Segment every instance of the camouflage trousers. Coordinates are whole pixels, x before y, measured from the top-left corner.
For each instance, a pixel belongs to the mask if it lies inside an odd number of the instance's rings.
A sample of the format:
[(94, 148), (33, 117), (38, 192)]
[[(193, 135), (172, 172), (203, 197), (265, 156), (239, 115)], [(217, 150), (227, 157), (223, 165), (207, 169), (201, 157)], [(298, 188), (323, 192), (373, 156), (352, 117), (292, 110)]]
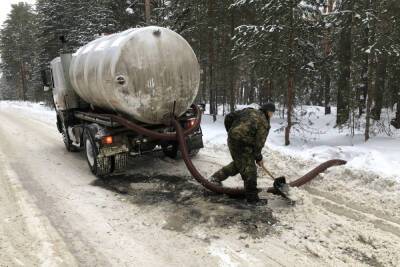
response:
[(239, 172), (244, 182), (244, 186), (246, 193), (246, 197), (254, 197), (258, 195), (257, 186), (257, 168), (255, 164), (255, 160), (253, 150), (253, 148), (248, 145), (228, 137), (228, 145), (230, 152), (233, 161), (229, 164), (218, 171), (212, 176), (220, 181), (226, 180), (228, 177), (237, 175)]

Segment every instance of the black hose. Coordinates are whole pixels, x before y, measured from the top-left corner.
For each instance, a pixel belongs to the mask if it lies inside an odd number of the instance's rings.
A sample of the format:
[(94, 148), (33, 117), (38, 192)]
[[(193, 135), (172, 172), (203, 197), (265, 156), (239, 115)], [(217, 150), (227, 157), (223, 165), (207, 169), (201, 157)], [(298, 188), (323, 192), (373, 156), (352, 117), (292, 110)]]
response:
[[(107, 115), (115, 121), (119, 123), (129, 129), (135, 132), (157, 140), (163, 140), (170, 141), (177, 140), (176, 133), (161, 133), (156, 131), (150, 130), (135, 123), (127, 119), (117, 115)], [(198, 106), (194, 105), (192, 105), (192, 109), (196, 110), (195, 111), (196, 117), (195, 123), (191, 128), (187, 129), (184, 131), (184, 135), (186, 136), (191, 134), (200, 127), (201, 119), (201, 112)]]
[[(189, 171), (194, 178), (203, 186), (211, 191), (218, 193), (222, 193), (233, 196), (243, 196), (245, 192), (243, 188), (232, 188), (222, 187), (216, 184), (210, 182), (201, 175), (195, 167), (192, 162), (189, 155), (185, 141), (185, 137), (183, 133), (182, 128), (179, 123), (175, 120), (173, 120), (173, 125), (176, 130), (176, 133), (179, 145), (180, 150), (184, 161)], [(335, 166), (346, 164), (346, 161), (340, 160), (334, 159), (336, 160), (330, 160), (321, 164), (309, 172), (298, 179), (294, 181), (289, 183), (290, 186), (295, 187), (299, 187), (310, 181), (316, 177), (316, 176), (330, 167)], [(267, 188), (267, 193), (278, 193), (274, 187)]]
[[(158, 140), (177, 141), (179, 145), (179, 150), (181, 151), (182, 157), (190, 173), (202, 186), (211, 191), (218, 193), (226, 194), (232, 196), (244, 196), (245, 192), (243, 188), (229, 188), (220, 186), (209, 181), (201, 175), (192, 162), (189, 155), (186, 141), (186, 137), (199, 128), (201, 120), (201, 112), (197, 106), (193, 105), (192, 107), (196, 112), (196, 120), (195, 125), (184, 131), (178, 121), (172, 117), (171, 121), (172, 125), (175, 129), (175, 133), (160, 133), (143, 127), (122, 117), (115, 115), (107, 115), (115, 121), (135, 132), (149, 137)], [(320, 173), (333, 166), (344, 165), (347, 161), (336, 159), (330, 160), (321, 164), (309, 172), (298, 179), (289, 183), (290, 186), (295, 187), (301, 186), (315, 178)], [(277, 193), (275, 188), (271, 187), (266, 190), (269, 193)]]
[(241, 196), (245, 193), (244, 189), (240, 188), (230, 188), (222, 187), (216, 184), (212, 183), (206, 179), (201, 175), (193, 164), (190, 158), (187, 147), (185, 137), (183, 130), (178, 121), (174, 120), (172, 122), (174, 127), (176, 131), (176, 135), (179, 146), (179, 150), (181, 151), (182, 157), (189, 171), (194, 178), (203, 186), (211, 191), (218, 193), (222, 193), (234, 196)]

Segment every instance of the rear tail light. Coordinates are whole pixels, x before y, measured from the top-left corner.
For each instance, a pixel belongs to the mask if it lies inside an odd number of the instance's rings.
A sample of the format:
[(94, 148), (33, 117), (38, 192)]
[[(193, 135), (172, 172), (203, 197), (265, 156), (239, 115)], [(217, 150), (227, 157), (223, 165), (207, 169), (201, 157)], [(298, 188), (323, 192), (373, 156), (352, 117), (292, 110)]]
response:
[(190, 120), (186, 121), (185, 126), (186, 129), (192, 128), (196, 123), (196, 119), (192, 118), (194, 119), (188, 119)]
[(113, 144), (113, 137), (111, 136), (106, 136), (102, 137), (102, 144), (104, 144), (108, 145)]

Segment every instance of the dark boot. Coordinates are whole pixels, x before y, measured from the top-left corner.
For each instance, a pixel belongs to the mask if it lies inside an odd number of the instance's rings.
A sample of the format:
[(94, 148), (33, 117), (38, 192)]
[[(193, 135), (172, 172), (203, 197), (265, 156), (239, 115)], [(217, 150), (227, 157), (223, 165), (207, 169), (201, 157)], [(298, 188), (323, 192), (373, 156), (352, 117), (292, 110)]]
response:
[(217, 178), (213, 176), (211, 176), (209, 180), (210, 182), (217, 185), (222, 186), (222, 181)]
[(258, 193), (250, 192), (246, 192), (246, 199), (248, 203), (257, 203), (260, 199), (258, 195)]
[(258, 195), (258, 193), (246, 193), (246, 199), (248, 204), (252, 205), (263, 206), (268, 204), (268, 200), (266, 199), (260, 199)]
[(227, 177), (222, 170), (220, 170), (216, 172), (210, 177), (209, 181), (212, 183), (216, 184), (220, 186), (222, 186), (222, 181), (223, 181), (228, 178)]
[(249, 204), (265, 205), (267, 204), (267, 200), (265, 199), (260, 199), (258, 195), (259, 191), (260, 192), (257, 188), (257, 177), (255, 176), (248, 176), (244, 181), (245, 193), (246, 199)]

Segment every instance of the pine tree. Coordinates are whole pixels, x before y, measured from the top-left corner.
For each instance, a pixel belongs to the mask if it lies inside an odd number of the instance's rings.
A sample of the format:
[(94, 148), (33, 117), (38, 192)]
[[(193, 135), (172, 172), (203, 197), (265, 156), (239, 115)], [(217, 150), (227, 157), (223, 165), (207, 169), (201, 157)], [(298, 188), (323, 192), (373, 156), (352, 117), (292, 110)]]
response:
[(4, 28), (1, 30), (0, 35), (1, 67), (4, 78), (15, 90), (6, 93), (5, 98), (26, 100), (29, 94), (28, 89), (32, 80), (33, 58), (33, 54), (32, 47), (35, 43), (34, 34), (34, 20), (35, 16), (30, 5), (21, 2), (16, 5), (12, 5), (12, 10), (4, 24)]
[[(286, 99), (287, 113), (287, 117), (288, 121), (285, 133), (285, 143), (287, 146), (290, 142), (289, 137), (292, 124), (292, 113), (296, 97), (296, 83), (306, 87), (314, 87), (315, 83), (313, 80), (314, 62), (317, 57), (317, 47), (316, 43), (320, 41), (319, 33), (320, 31), (319, 23), (321, 18), (321, 11), (319, 10), (317, 1), (303, 1), (291, 0), (267, 1), (259, 0), (257, 1), (236, 1), (234, 7), (239, 8), (250, 13), (249, 24), (238, 27), (235, 38), (236, 42), (235, 51), (239, 57), (249, 62), (251, 71), (255, 71), (258, 78), (278, 84), (284, 79), (286, 85), (286, 89), (281, 88), (282, 91), (276, 91), (275, 96), (279, 96), (284, 95)], [(252, 12), (261, 10), (262, 16), (257, 16)], [(312, 79), (304, 78), (308, 76)]]

